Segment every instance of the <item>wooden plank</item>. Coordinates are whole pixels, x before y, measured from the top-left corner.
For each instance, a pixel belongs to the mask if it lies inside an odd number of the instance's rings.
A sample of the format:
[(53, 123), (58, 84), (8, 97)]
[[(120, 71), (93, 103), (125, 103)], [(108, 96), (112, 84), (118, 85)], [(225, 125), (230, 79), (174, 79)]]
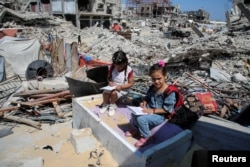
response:
[(29, 98), (40, 98), (50, 96), (53, 94), (37, 94), (29, 96)]
[(44, 94), (51, 93), (55, 93), (67, 90), (68, 89), (55, 89), (57, 90), (50, 89), (44, 89), (42, 90), (34, 90), (28, 91), (17, 93), (12, 96), (17, 97), (21, 97), (28, 96), (36, 94)]
[(0, 117), (2, 117), (5, 113), (15, 110), (19, 109), (19, 106), (12, 106), (8, 107), (0, 108)]
[(64, 115), (61, 110), (60, 105), (59, 107), (58, 102), (54, 101), (52, 103), (55, 110), (59, 118), (63, 118), (64, 116)]
[(53, 98), (62, 97), (66, 95), (69, 95), (71, 93), (69, 92), (71, 91), (67, 90), (65, 91), (64, 91), (54, 94), (44, 97), (39, 98), (35, 100), (29, 101), (32, 102), (37, 102), (48, 99)]
[(4, 112), (9, 111), (15, 110), (19, 108), (19, 106), (10, 106), (12, 107), (8, 107), (0, 108), (0, 113)]
[(29, 125), (31, 125), (31, 126), (41, 130), (41, 124), (39, 122), (35, 122), (35, 121), (24, 118), (19, 117), (10, 115), (4, 115), (4, 118), (15, 122), (22, 123)]
[(60, 102), (61, 101), (68, 100), (65, 98), (52, 98), (54, 99), (40, 100), (42, 101), (32, 102), (33, 101), (27, 102), (13, 101), (10, 102), (13, 104), (19, 104), (23, 106), (30, 107), (38, 106), (46, 104), (51, 103), (54, 101)]
[(125, 32), (117, 32), (118, 35), (122, 36), (126, 39), (131, 40), (131, 33)]

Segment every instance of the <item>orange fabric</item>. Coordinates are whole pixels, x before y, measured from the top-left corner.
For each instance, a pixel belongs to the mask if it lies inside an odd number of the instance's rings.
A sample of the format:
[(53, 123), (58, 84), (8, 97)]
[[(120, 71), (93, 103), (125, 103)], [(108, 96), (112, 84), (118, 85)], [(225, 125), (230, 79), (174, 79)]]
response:
[(121, 31), (121, 29), (120, 25), (113, 25), (112, 28), (112, 30), (117, 31)]
[(4, 37), (5, 35), (1, 30), (0, 33), (0, 39)]
[(107, 62), (99, 60), (92, 60), (87, 62), (86, 61), (86, 65), (91, 67), (95, 67), (105, 65), (110, 65), (111, 63), (112, 62)]
[(81, 56), (79, 59), (79, 66), (82, 67), (85, 65), (85, 61), (83, 57)]
[(5, 35), (7, 36), (16, 37), (17, 31), (17, 29), (5, 29), (3, 30), (2, 30)]
[(202, 93), (197, 93), (195, 94), (201, 103), (204, 107), (205, 109), (205, 113), (210, 113), (217, 112), (218, 110), (218, 105), (211, 92), (206, 92)]

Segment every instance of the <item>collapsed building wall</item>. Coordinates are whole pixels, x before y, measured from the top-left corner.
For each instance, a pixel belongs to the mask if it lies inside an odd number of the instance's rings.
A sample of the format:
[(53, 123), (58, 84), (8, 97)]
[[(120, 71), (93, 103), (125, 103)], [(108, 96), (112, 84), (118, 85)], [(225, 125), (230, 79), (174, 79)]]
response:
[(137, 13), (142, 16), (153, 16), (154, 18), (158, 16), (168, 15), (172, 15), (177, 13), (179, 12), (177, 7), (171, 5), (167, 3), (157, 3), (153, 2), (151, 3), (140, 3), (138, 6), (138, 8)]
[(237, 31), (241, 30), (242, 31), (246, 31), (250, 29), (250, 23), (249, 25), (250, 19), (250, 0), (234, 0), (232, 4), (232, 7), (230, 11), (226, 13), (227, 23), (227, 27), (232, 31)]
[(188, 19), (189, 19), (193, 20), (197, 22), (201, 22), (205, 23), (209, 22), (210, 14), (206, 11), (202, 9), (198, 9), (197, 11), (189, 11), (185, 13), (188, 15)]
[[(50, 15), (59, 16), (63, 18), (68, 21), (70, 21), (76, 26), (81, 29), (81, 28), (88, 27), (96, 25), (106, 27), (104, 28), (109, 28), (111, 23), (113, 19), (120, 21), (122, 17), (122, 0), (86, 0), (82, 1), (78, 0), (18, 0), (12, 3), (16, 7), (9, 8), (16, 12), (31, 12), (41, 14), (45, 13)], [(0, 13), (0, 19), (2, 14)]]
[(89, 0), (87, 1), (78, 1), (78, 16), (80, 16), (76, 19), (78, 20), (77, 26), (78, 28), (82, 28), (91, 26), (95, 25), (98, 26), (102, 26), (105, 28), (109, 28), (110, 24), (113, 19), (118, 20), (122, 18), (122, 6), (121, 0), (105, 0), (107, 1), (99, 0)]
[(234, 0), (233, 3), (233, 5), (231, 11), (231, 15), (235, 15), (240, 16), (241, 15), (241, 11), (237, 5), (237, 4), (242, 3), (247, 7), (249, 8), (250, 6), (250, 0)]

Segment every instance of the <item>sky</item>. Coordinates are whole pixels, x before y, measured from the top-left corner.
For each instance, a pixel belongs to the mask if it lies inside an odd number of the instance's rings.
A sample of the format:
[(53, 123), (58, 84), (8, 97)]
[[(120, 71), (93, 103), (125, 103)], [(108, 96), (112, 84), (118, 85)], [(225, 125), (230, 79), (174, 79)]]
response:
[[(230, 10), (232, 6), (232, 1), (234, 0), (171, 0), (172, 4), (175, 5), (180, 5), (180, 10), (183, 11), (196, 11), (199, 9), (203, 9), (210, 13), (210, 20), (217, 21), (226, 21), (226, 19), (225, 15), (226, 11), (230, 11)], [(125, 0), (123, 0), (123, 3), (125, 3)]]
[(226, 19), (225, 15), (226, 11), (230, 11), (230, 10), (232, 6), (232, 0), (171, 0), (172, 4), (175, 5), (180, 5), (180, 10), (183, 11), (188, 11), (193, 10), (195, 11), (199, 9), (203, 9), (210, 13), (210, 20), (222, 21), (226, 21)]

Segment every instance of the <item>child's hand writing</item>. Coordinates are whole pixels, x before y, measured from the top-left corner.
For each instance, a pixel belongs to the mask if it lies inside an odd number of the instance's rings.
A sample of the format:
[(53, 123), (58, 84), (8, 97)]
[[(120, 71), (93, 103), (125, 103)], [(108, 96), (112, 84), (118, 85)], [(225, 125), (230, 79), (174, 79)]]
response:
[(140, 107), (145, 108), (146, 108), (146, 106), (147, 102), (145, 101), (144, 101), (140, 103)]
[(144, 108), (141, 110), (145, 113), (152, 114), (153, 113), (151, 108)]
[(115, 86), (116, 84), (114, 82), (110, 81), (109, 84), (109, 86)]
[(119, 91), (123, 90), (122, 89), (122, 86), (120, 85), (121, 86), (116, 86), (116, 90)]

